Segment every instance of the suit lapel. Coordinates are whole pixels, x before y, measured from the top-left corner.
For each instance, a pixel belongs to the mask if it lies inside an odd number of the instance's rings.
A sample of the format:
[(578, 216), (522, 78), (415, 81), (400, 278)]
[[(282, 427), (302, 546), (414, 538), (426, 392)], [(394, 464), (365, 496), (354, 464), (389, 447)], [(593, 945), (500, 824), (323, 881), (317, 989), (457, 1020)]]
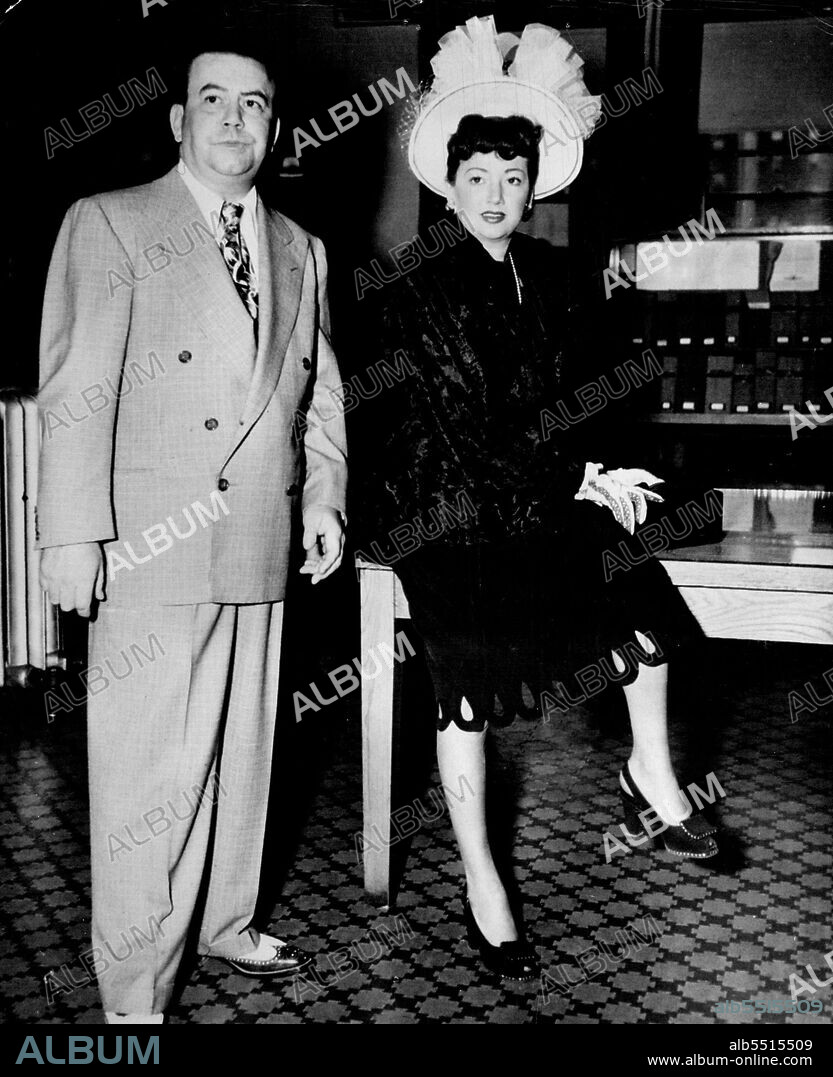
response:
[(258, 268), (258, 343), (253, 372), (251, 349), (240, 344), (253, 340), (251, 319), (237, 292), (218, 247), (196, 203), (175, 169), (158, 181), (161, 186), (162, 214), (146, 231), (155, 248), (163, 248), (171, 259), (169, 271), (173, 286), (219, 352), (234, 359), (235, 370), (248, 389), (238, 434), (225, 459), (229, 460), (269, 402), (277, 386), (289, 341), (298, 316), (307, 251), (278, 214), (268, 210), (259, 200), (258, 219), (259, 261)]
[(162, 182), (168, 186), (167, 195), (168, 211), (163, 222), (164, 248), (172, 260), (169, 270), (173, 286), (219, 352), (233, 359), (239, 373), (248, 381), (251, 376), (251, 350), (243, 343), (252, 340), (252, 323), (232, 281), (216, 242), (196, 202), (174, 169)]
[(228, 455), (229, 459), (268, 404), (276, 389), (285, 358), (287, 347), (298, 316), (306, 253), (281, 218), (264, 207), (261, 200), (258, 221), (259, 255), (258, 278), (259, 306), (258, 319), (259, 341), (254, 373), (241, 422), (240, 435)]

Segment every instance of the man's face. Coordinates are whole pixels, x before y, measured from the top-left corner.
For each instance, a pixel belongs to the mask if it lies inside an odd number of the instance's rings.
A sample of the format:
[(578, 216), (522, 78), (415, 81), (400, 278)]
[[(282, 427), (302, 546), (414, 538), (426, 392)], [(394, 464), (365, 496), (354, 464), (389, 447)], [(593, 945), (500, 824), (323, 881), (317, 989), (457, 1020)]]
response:
[(170, 120), (174, 135), (182, 144), (182, 158), (189, 170), (207, 186), (223, 195), (244, 193), (249, 190), (268, 149), (275, 88), (262, 65), (253, 59), (227, 53), (205, 53), (194, 60), (190, 71), (186, 105), (172, 105)]

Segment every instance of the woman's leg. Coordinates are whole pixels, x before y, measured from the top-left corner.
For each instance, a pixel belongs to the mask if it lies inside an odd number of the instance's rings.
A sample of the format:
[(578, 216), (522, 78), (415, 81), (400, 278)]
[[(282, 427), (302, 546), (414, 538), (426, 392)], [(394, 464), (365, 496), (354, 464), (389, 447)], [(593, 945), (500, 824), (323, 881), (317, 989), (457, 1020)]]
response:
[(461, 779), (465, 778), (468, 785), (465, 798), (461, 801), (446, 797), (453, 827), (465, 870), (469, 900), (478, 925), (489, 943), (496, 946), (505, 941), (514, 941), (518, 936), (506, 893), (496, 870), (487, 838), (485, 811), (485, 732), (469, 732), (462, 730), (452, 721), (447, 728), (437, 733), (437, 754), (442, 785), (450, 789), (462, 788)]
[[(680, 796), (679, 785), (673, 769), (667, 737), (667, 697), (668, 665), (647, 666), (640, 664), (637, 678), (624, 688), (633, 733), (633, 749), (629, 762), (630, 771), (640, 790), (666, 823), (676, 824), (690, 814), (690, 809)], [(644, 649), (654, 651), (650, 641), (637, 632), (640, 642)], [(625, 669), (622, 660), (614, 653), (614, 660), (620, 670)]]

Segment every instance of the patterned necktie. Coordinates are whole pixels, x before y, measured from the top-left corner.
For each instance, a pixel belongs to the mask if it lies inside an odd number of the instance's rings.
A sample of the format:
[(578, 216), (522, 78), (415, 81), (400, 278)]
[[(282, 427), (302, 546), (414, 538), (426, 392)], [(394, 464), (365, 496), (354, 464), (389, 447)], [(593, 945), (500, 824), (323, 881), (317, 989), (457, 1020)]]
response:
[(257, 287), (248, 249), (242, 239), (240, 228), (240, 221), (244, 207), (240, 204), (224, 201), (221, 210), (221, 218), (223, 230), (220, 240), (220, 249), (234, 284), (252, 319), (256, 322), (258, 314), (258, 300)]

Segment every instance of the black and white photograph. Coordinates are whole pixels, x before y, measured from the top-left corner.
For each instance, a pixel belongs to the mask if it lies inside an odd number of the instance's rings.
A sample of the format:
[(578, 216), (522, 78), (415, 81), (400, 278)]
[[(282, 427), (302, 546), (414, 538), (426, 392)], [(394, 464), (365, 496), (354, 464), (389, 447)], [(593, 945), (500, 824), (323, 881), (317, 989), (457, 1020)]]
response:
[[(546, 1046), (638, 1072), (830, 1064), (833, 971), (833, 5), (790, 0), (1, 0), (0, 49), (4, 110), (0, 396), (0, 1056), (11, 1065), (195, 1065), (284, 1056), (281, 1034), (241, 1032), (236, 1025), (548, 1026)], [(227, 1026), (207, 1036), (181, 1026)]]

